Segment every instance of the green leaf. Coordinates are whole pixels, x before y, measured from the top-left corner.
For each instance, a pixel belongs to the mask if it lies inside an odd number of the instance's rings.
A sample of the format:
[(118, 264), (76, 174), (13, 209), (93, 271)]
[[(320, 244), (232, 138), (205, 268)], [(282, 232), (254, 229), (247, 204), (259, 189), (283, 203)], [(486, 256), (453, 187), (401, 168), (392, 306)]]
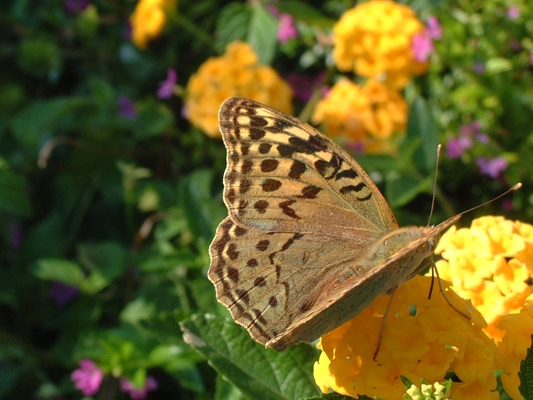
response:
[(296, 0), (285, 0), (276, 4), (279, 12), (291, 14), (296, 19), (311, 25), (323, 28), (332, 28), (335, 23), (335, 20), (325, 17), (323, 13), (310, 6), (309, 4)]
[(272, 400), (287, 399), (295, 399), (317, 395), (319, 391), (314, 381), (312, 374), (313, 365), (317, 358), (317, 352), (310, 346), (306, 344), (295, 346), (283, 352), (267, 349), (252, 340), (246, 330), (229, 319), (207, 315), (196, 315), (180, 324), (184, 333), (184, 339), (206, 358), (212, 367), (238, 388), (246, 396), (252, 399)]
[(24, 176), (14, 173), (7, 169), (0, 169), (0, 211), (11, 213), (23, 217), (28, 217), (31, 213), (31, 205), (27, 195), (26, 186), (27, 188), (27, 182)]
[(64, 123), (64, 118), (77, 111), (93, 105), (93, 102), (87, 98), (81, 97), (64, 97), (51, 100), (42, 100), (33, 102), (14, 117), (11, 123), (13, 134), (23, 146), (31, 148), (38, 146), (39, 142), (51, 134), (60, 123)]
[(505, 58), (499, 57), (494, 57), (489, 59), (488, 59), (485, 65), (485, 70), (487, 73), (496, 74), (512, 70), (513, 64), (511, 60)]
[(267, 65), (271, 64), (275, 54), (277, 43), (277, 38), (278, 22), (274, 16), (267, 11), (264, 7), (257, 4), (252, 5), (252, 13), (246, 41), (251, 45), (258, 56), (261, 64)]
[(407, 204), (421, 193), (426, 193), (432, 189), (432, 184), (433, 180), (429, 177), (421, 180), (407, 176), (403, 176), (388, 181), (386, 187), (386, 197), (389, 201), (391, 207), (396, 208)]
[(213, 212), (211, 191), (213, 176), (213, 172), (209, 170), (204, 169), (202, 170), (197, 170), (193, 173), (180, 181), (179, 192), (179, 199), (184, 208), (189, 228), (195, 238), (203, 237), (211, 239), (214, 234), (214, 226), (218, 221), (213, 221)]
[[(533, 400), (533, 344), (527, 351), (526, 358), (521, 362), (520, 366), (520, 370), (518, 373), (520, 379), (520, 383), (519, 390), (525, 400)], [(531, 337), (533, 343), (533, 334)]]
[(95, 293), (107, 286), (117, 277), (123, 273), (126, 267), (126, 254), (125, 250), (114, 242), (106, 242), (97, 244), (88, 244), (80, 245), (78, 249), (80, 260), (82, 265), (91, 272), (85, 280), (81, 289), (89, 293)]
[(146, 139), (155, 136), (161, 135), (167, 130), (174, 125), (174, 116), (171, 110), (164, 104), (151, 101), (146, 104), (140, 106), (139, 108), (137, 117), (134, 122), (134, 134), (137, 139)]
[(410, 106), (407, 133), (407, 140), (419, 139), (421, 144), (414, 154), (414, 160), (419, 167), (425, 171), (431, 171), (435, 168), (437, 153), (437, 148), (439, 141), (438, 128), (429, 108), (426, 101), (419, 95)]
[(43, 280), (56, 280), (66, 284), (72, 285), (80, 288), (84, 280), (84, 274), (82, 268), (77, 264), (68, 260), (58, 259), (42, 259), (37, 262), (37, 266), (34, 270), (34, 275)]
[[(354, 400), (354, 398), (350, 396), (347, 396), (336, 393), (329, 393), (327, 394), (323, 394), (320, 396), (308, 397), (300, 400)], [(356, 400), (372, 400), (372, 399), (364, 395), (359, 395)]]

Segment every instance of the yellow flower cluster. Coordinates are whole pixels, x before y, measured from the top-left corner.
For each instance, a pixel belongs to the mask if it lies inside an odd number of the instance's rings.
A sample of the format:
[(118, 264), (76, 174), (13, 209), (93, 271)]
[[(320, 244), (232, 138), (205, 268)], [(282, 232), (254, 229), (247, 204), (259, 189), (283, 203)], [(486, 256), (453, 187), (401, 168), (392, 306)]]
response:
[(406, 125), (408, 109), (403, 97), (395, 90), (391, 89), (377, 80), (373, 79), (368, 80), (365, 85), (359, 86), (346, 79), (342, 79), (334, 85), (326, 97), (317, 104), (313, 117), (313, 123), (322, 123), (329, 135), (336, 136), (345, 136), (362, 144), (365, 152), (383, 151), (387, 144), (387, 140), (393, 133), (403, 131)]
[(140, 49), (146, 49), (149, 41), (160, 35), (167, 22), (167, 14), (176, 8), (177, 4), (177, 0), (140, 0), (137, 5), (133, 13), (130, 17), (130, 22), (132, 30), (132, 42)]
[(380, 79), (390, 86), (399, 89), (403, 88), (414, 76), (424, 73), (428, 67), (427, 62), (420, 62), (415, 59), (411, 48), (413, 37), (417, 34), (422, 34), (425, 30), (424, 24), (420, 21), (409, 7), (387, 0), (376, 0), (360, 4), (345, 13), (334, 28), (334, 59), (339, 69), (345, 71), (352, 71), (361, 76)]
[(499, 216), (486, 216), (473, 221), (471, 227), (458, 229), (453, 227), (442, 236), (436, 249), (436, 254), (441, 254), (443, 260), (438, 261), (437, 265), (441, 278), (451, 282), (455, 291), (462, 297), (471, 299), (474, 305), (486, 319), (488, 326), (485, 331), (488, 335), (498, 341), (503, 337), (503, 331), (497, 327), (501, 317), (510, 313), (519, 311), (525, 300), (533, 291), (531, 280), (533, 276), (533, 226), (519, 221), (511, 221)]
[(218, 110), (221, 103), (229, 97), (234, 96), (246, 97), (264, 103), (288, 114), (292, 114), (292, 89), (271, 67), (260, 65), (257, 56), (250, 45), (244, 42), (237, 41), (228, 45), (223, 56), (209, 58), (190, 79), (188, 83), (186, 104), (188, 117), (190, 121), (199, 127), (211, 137), (220, 137), (218, 126)]
[(525, 359), (527, 353), (527, 349), (532, 346), (531, 339), (533, 332), (533, 301), (530, 301), (518, 314), (510, 314), (502, 317), (499, 324), (500, 328), (505, 330), (506, 332), (498, 347), (500, 355), (500, 363), (498, 368), (506, 371), (500, 376), (504, 387), (511, 398), (516, 399), (522, 398), (518, 389), (520, 382), (518, 374), (520, 367), (521, 361)]
[(481, 314), (474, 309), (469, 301), (462, 299), (447, 287), (446, 294), (454, 305), (473, 318), (470, 322), (450, 307), (441, 293), (434, 293), (431, 299), (427, 299), (431, 278), (418, 276), (398, 288), (394, 297), (376, 363), (372, 358), (376, 348), (384, 312), (389, 301), (388, 297), (380, 296), (358, 316), (322, 337), (319, 346), (322, 350), (319, 361), (315, 365), (314, 372), (315, 380), (323, 392), (327, 393), (330, 388), (336, 392), (354, 397), (361, 394), (388, 399), (399, 399), (405, 391), (400, 374), (412, 381), (418, 381), (423, 377), (430, 383), (442, 381), (447, 372), (453, 371), (462, 382), (454, 382), (451, 389), (455, 400), (472, 399), (499, 399), (499, 393), (494, 391), (497, 385), (493, 372), (497, 364), (498, 356), (496, 345), (482, 330), (486, 325)]

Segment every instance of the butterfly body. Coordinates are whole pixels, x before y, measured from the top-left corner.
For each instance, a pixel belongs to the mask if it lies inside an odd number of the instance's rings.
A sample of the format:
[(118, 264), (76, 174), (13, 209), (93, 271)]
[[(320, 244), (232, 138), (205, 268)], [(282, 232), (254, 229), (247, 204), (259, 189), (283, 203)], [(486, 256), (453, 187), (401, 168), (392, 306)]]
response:
[(388, 293), (420, 272), (424, 260), (431, 256), (440, 233), (457, 221), (459, 215), (433, 227), (399, 227), (386, 201), (368, 175), (344, 150), (309, 125), (254, 101), (242, 98), (230, 98), (222, 104), (219, 115), (222, 136), (228, 149), (227, 168), (224, 177), (224, 198), (229, 215), (219, 226), (210, 248), (211, 264), (208, 275), (216, 288), (218, 300), (227, 306), (235, 321), (246, 327), (255, 340), (278, 351), (302, 341), (313, 341), (358, 314), (380, 294)]

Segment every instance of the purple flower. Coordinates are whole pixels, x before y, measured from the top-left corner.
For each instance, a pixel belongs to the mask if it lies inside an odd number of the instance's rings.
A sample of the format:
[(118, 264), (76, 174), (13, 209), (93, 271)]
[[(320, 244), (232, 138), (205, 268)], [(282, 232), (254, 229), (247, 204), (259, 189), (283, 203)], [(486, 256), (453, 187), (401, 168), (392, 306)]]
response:
[(146, 398), (149, 391), (156, 390), (158, 387), (157, 381), (152, 377), (148, 376), (146, 379), (144, 388), (138, 389), (129, 381), (125, 378), (120, 378), (120, 386), (122, 391), (129, 394), (133, 400), (142, 400)]
[(159, 84), (159, 88), (157, 91), (157, 97), (161, 99), (165, 99), (169, 98), (173, 95), (173, 91), (175, 86), (177, 82), (178, 76), (176, 70), (170, 67), (167, 71), (167, 75), (166, 79)]
[(474, 72), (478, 74), (482, 74), (485, 70), (485, 65), (482, 63), (475, 63), (473, 67)]
[(89, 359), (84, 359), (79, 362), (79, 368), (72, 372), (71, 378), (74, 383), (75, 387), (81, 391), (86, 396), (92, 396), (98, 392), (103, 379), (104, 375), (103, 373), (93, 361)]
[(276, 6), (272, 4), (268, 4), (270, 5), (267, 5), (267, 9), (274, 17), (279, 18), (280, 14), (281, 14)]
[(68, 14), (73, 15), (79, 14), (87, 8), (89, 4), (89, 0), (65, 0), (64, 5), (66, 10)]
[(430, 16), (428, 19), (427, 25), (426, 27), (426, 31), (430, 38), (435, 39), (441, 39), (442, 35), (442, 29), (439, 23), (437, 18), (434, 16)]
[(50, 286), (49, 295), (54, 301), (58, 307), (65, 305), (65, 304), (79, 293), (79, 289), (72, 285), (65, 284), (61, 282), (57, 281), (52, 281)]
[(511, 6), (507, 11), (507, 17), (511, 20), (517, 19), (520, 15), (520, 11), (518, 7), (514, 6)]
[(426, 62), (428, 59), (430, 54), (434, 53), (434, 47), (431, 38), (426, 34), (415, 34), (412, 39), (412, 44), (411, 48), (415, 59), (420, 62)]
[(475, 133), (475, 136), (474, 136), (478, 142), (485, 144), (489, 143), (490, 140), (488, 136), (484, 133)]
[(16, 250), (20, 248), (22, 244), (23, 236), (23, 234), (21, 226), (19, 223), (13, 223), (10, 225), (11, 237), (11, 248)]
[(294, 23), (293, 17), (289, 14), (283, 14), (279, 17), (278, 38), (279, 42), (284, 43), (290, 39), (296, 38), (298, 35), (298, 31)]
[(498, 178), (501, 173), (508, 167), (507, 161), (502, 157), (498, 157), (493, 159), (489, 159), (482, 157), (477, 159), (478, 166), (480, 169), (480, 173), (488, 175), (494, 179)]
[(286, 79), (291, 87), (296, 98), (305, 102), (309, 101), (311, 97), (313, 92), (322, 82), (324, 78), (324, 74), (322, 73), (318, 74), (315, 78), (310, 78), (306, 76), (294, 73), (289, 75)]
[(125, 96), (120, 96), (117, 101), (119, 109), (119, 115), (125, 118), (131, 119), (135, 119), (137, 115), (137, 113), (135, 105), (132, 101), (132, 100)]
[(363, 141), (361, 140), (357, 140), (359, 141), (352, 141), (345, 143), (345, 148), (357, 154), (363, 154), (365, 149), (365, 145)]
[(448, 158), (452, 159), (461, 157), (464, 151), (472, 147), (472, 140), (466, 136), (462, 136), (457, 138), (453, 138), (448, 141), (446, 145), (446, 153)]
[(522, 50), (522, 46), (520, 42), (518, 40), (514, 39), (510, 39), (509, 44), (510, 48), (515, 52), (519, 52)]

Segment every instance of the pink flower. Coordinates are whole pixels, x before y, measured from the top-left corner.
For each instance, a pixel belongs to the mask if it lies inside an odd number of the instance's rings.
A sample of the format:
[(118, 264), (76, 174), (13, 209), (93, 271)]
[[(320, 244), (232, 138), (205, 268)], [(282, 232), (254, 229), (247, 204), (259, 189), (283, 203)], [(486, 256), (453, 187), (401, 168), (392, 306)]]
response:
[(156, 390), (158, 387), (157, 381), (152, 377), (148, 376), (146, 379), (144, 387), (140, 389), (136, 388), (132, 383), (125, 378), (120, 378), (120, 386), (122, 391), (129, 394), (133, 400), (142, 400), (146, 398), (149, 391)]
[(103, 373), (93, 361), (89, 359), (84, 359), (79, 362), (79, 368), (72, 372), (71, 378), (74, 383), (75, 387), (81, 391), (86, 396), (92, 396), (98, 392), (103, 379), (104, 375)]
[(428, 59), (430, 54), (434, 53), (434, 47), (431, 39), (428, 34), (416, 34), (413, 36), (411, 49), (412, 49), (414, 57), (417, 61), (422, 62), (426, 62)]
[(426, 27), (426, 31), (430, 38), (435, 39), (441, 39), (442, 35), (442, 29), (439, 23), (437, 18), (434, 16), (430, 16), (428, 19), (427, 25)]
[(477, 158), (477, 163), (479, 167), (482, 174), (488, 175), (494, 179), (498, 178), (501, 173), (508, 167), (507, 161), (503, 157), (499, 157), (492, 159), (488, 159), (483, 157)]
[(289, 14), (282, 14), (279, 18), (278, 39), (280, 43), (284, 43), (290, 39), (296, 38), (298, 35), (298, 31), (294, 23), (293, 17)]
[(518, 7), (514, 6), (511, 6), (507, 11), (507, 17), (511, 20), (517, 19), (520, 15), (520, 11)]
[(174, 86), (176, 85), (178, 77), (176, 70), (170, 67), (167, 72), (167, 76), (165, 80), (161, 82), (157, 91), (157, 98), (163, 99), (170, 98), (173, 94)]

